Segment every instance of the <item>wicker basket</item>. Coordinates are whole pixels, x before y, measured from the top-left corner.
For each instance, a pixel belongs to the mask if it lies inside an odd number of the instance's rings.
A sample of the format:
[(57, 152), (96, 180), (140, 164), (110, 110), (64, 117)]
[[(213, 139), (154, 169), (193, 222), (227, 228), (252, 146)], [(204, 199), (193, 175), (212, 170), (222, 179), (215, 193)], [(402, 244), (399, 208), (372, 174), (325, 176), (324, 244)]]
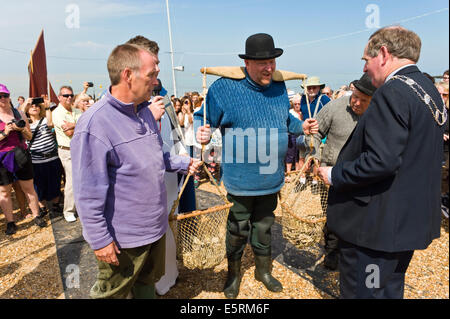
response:
[(306, 159), (305, 164), (300, 171), (289, 174), (290, 179), (285, 184), (280, 193), (280, 205), (282, 209), (282, 229), (283, 237), (298, 248), (301, 249), (308, 247), (320, 241), (323, 235), (323, 228), (326, 221), (326, 213), (328, 193), (328, 188), (314, 173), (309, 171), (309, 167), (318, 167), (318, 161), (311, 157)]
[(185, 267), (189, 269), (201, 269), (212, 268), (221, 263), (226, 254), (225, 240), (226, 230), (226, 225), (229, 211), (233, 204), (228, 201), (211, 175), (203, 162), (203, 169), (207, 174), (218, 190), (225, 203), (224, 205), (220, 205), (203, 210), (199, 210), (183, 214), (173, 215), (178, 203), (190, 175), (186, 179), (179, 195), (172, 208), (169, 218), (170, 225), (176, 239), (177, 253), (178, 258), (182, 261)]

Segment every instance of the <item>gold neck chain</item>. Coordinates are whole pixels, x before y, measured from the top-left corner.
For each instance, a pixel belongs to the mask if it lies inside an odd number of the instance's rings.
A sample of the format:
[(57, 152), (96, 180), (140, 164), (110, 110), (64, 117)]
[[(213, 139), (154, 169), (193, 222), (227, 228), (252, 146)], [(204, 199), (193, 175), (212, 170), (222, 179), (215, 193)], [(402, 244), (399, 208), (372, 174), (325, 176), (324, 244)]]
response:
[(442, 126), (447, 120), (447, 111), (445, 106), (442, 102), (442, 111), (438, 108), (436, 104), (429, 94), (427, 94), (421, 86), (412, 79), (402, 75), (395, 75), (390, 80), (397, 79), (403, 82), (409, 86), (417, 95), (428, 107), (433, 116), (434, 119), (439, 126)]

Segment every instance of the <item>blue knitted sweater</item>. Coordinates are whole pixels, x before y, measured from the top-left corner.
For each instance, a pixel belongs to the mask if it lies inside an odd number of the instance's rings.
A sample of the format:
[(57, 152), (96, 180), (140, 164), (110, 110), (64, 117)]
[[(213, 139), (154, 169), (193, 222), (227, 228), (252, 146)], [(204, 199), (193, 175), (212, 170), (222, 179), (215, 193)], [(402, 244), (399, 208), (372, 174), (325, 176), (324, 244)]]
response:
[[(288, 131), (296, 135), (302, 134), (302, 122), (289, 113), (289, 100), (284, 82), (273, 82), (266, 86), (261, 86), (251, 80), (246, 72), (246, 78), (241, 80), (222, 78), (215, 81), (209, 88), (206, 100), (207, 122), (213, 128), (220, 128), (222, 135), (222, 164), (224, 185), (230, 194), (241, 196), (255, 196), (272, 194), (278, 192), (284, 184), (284, 161), (288, 145)], [(194, 126), (195, 130), (203, 124), (203, 107), (194, 114)]]

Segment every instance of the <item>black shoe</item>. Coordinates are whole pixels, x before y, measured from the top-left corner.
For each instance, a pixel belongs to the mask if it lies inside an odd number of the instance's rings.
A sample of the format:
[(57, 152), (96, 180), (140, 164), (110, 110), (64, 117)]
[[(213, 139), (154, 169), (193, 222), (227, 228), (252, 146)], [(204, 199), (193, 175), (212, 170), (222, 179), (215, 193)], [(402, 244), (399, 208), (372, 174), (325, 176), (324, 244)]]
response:
[(323, 264), (324, 264), (324, 267), (328, 269), (333, 271), (337, 270), (338, 266), (338, 253), (333, 251), (329, 253), (325, 256)]
[(54, 213), (59, 214), (63, 212), (63, 207), (58, 203), (52, 203), (51, 209)]
[(12, 235), (16, 233), (17, 229), (17, 227), (14, 222), (9, 222), (8, 221), (7, 226), (5, 233), (7, 235)]
[(48, 225), (47, 224), (40, 216), (36, 217), (34, 219), (35, 224), (40, 227), (42, 228)]
[(62, 205), (61, 207), (59, 203), (52, 203), (50, 206), (49, 212), (50, 218), (58, 217), (59, 216), (62, 214), (63, 210)]
[(42, 218), (48, 214), (48, 211), (46, 207), (40, 207), (39, 210), (39, 217)]

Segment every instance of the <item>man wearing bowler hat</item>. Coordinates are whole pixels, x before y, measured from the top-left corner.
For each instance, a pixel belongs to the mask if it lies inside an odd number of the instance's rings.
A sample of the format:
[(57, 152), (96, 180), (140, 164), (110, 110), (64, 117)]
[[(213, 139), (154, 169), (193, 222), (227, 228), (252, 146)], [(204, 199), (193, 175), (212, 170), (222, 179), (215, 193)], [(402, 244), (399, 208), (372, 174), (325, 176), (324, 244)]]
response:
[[(315, 152), (311, 155), (320, 159), (321, 166), (334, 166), (341, 149), (353, 131), (361, 117), (367, 109), (369, 105), (376, 88), (371, 82), (370, 76), (365, 72), (362, 77), (354, 82), (355, 88), (352, 92), (352, 96), (344, 96), (331, 102), (319, 112), (316, 119), (319, 125), (319, 133), (314, 135), (314, 148)], [(324, 266), (331, 270), (336, 270), (338, 265), (338, 239), (335, 234), (329, 231), (326, 224), (324, 228), (325, 244), (325, 249), (326, 255), (324, 261)], [(318, 158), (318, 152), (321, 140), (327, 137), (325, 144), (321, 153), (321, 158)], [(309, 145), (309, 140), (307, 137), (305, 144)]]
[[(255, 257), (255, 279), (262, 282), (269, 291), (276, 292), (282, 291), (282, 284), (271, 275), (271, 227), (274, 221), (274, 211), (277, 206), (277, 195), (284, 182), (284, 160), (288, 145), (288, 132), (298, 135), (303, 134), (317, 133), (317, 122), (312, 119), (302, 122), (289, 113), (290, 105), (285, 83), (273, 81), (272, 76), (276, 67), (275, 59), (283, 54), (283, 50), (274, 46), (273, 38), (269, 34), (260, 33), (250, 36), (246, 41), (246, 53), (238, 55), (245, 61), (245, 78), (241, 79), (220, 78), (210, 86), (206, 100), (207, 125), (198, 128), (196, 136), (199, 143), (205, 144), (209, 142), (212, 127), (221, 129), (223, 141), (222, 158), (223, 179), (229, 201), (234, 204), (230, 211), (227, 224), (226, 249), (228, 264), (228, 275), (224, 288), (224, 293), (227, 298), (236, 298), (239, 292), (241, 276), (240, 271), (242, 255), (249, 237)], [(203, 107), (195, 115), (195, 126), (203, 120)]]

